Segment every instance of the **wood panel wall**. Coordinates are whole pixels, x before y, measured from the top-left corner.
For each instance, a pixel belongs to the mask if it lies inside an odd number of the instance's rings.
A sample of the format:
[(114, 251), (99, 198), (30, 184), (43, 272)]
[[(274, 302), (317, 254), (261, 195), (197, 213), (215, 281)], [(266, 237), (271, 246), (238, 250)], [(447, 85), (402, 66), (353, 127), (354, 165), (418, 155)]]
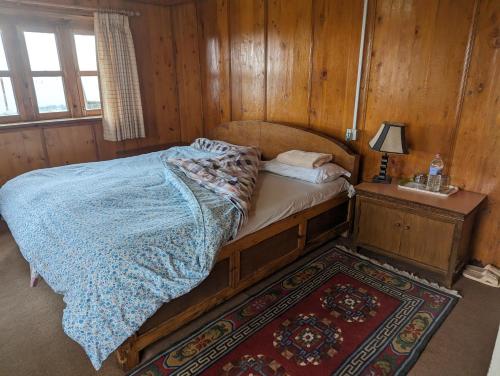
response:
[[(165, 0), (165, 6), (122, 0), (57, 0), (58, 2), (110, 6), (139, 10), (142, 16), (131, 19), (131, 24), (136, 45), (147, 132), (147, 139), (115, 143), (103, 141), (99, 122), (58, 128), (46, 127), (0, 131), (0, 180), (4, 180), (25, 171), (45, 166), (110, 158), (157, 145), (189, 141), (225, 120), (258, 119), (310, 127), (341, 139), (352, 123), (363, 4), (362, 0), (190, 0), (170, 7), (171, 1)], [(434, 154), (439, 152), (445, 157), (446, 169), (453, 182), (464, 188), (489, 194), (488, 204), (482, 209), (473, 241), (475, 257), (486, 263), (493, 262), (500, 266), (500, 247), (498, 234), (500, 229), (499, 156), (499, 79), (498, 64), (500, 2), (493, 0), (369, 0), (360, 106), (357, 115), (360, 138), (350, 145), (362, 155), (362, 174), (366, 180), (377, 172), (380, 155), (370, 150), (367, 143), (384, 120), (407, 123), (410, 154), (391, 158), (390, 172), (393, 176), (410, 175), (419, 171), (425, 171)]]
[[(500, 2), (491, 0), (369, 0), (368, 21), (360, 107), (358, 113), (359, 139), (350, 145), (363, 155), (362, 173), (366, 180), (377, 172), (380, 154), (369, 150), (368, 143), (384, 120), (407, 123), (410, 155), (392, 157), (389, 172), (395, 176), (410, 176), (416, 172), (426, 171), (434, 153), (442, 153), (452, 181), (463, 188), (489, 194), (488, 204), (482, 209), (473, 243), (475, 257), (486, 263), (491, 262), (500, 265), (499, 145), (500, 119), (499, 113), (498, 50), (500, 45), (499, 12)], [(197, 4), (200, 29), (200, 55), (202, 63), (202, 85), (205, 115), (203, 128), (208, 129), (225, 120), (256, 119), (306, 126), (342, 139), (352, 124), (363, 2), (358, 0), (201, 0)]]

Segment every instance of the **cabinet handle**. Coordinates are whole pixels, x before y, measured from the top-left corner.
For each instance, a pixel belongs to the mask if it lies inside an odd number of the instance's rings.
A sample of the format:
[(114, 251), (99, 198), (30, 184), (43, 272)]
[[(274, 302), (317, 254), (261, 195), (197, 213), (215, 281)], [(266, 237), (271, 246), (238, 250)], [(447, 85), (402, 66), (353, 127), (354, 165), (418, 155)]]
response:
[(410, 228), (410, 226), (409, 225), (405, 225), (404, 228), (404, 230), (409, 230)]
[(394, 226), (398, 228), (401, 227), (401, 223), (395, 223)]

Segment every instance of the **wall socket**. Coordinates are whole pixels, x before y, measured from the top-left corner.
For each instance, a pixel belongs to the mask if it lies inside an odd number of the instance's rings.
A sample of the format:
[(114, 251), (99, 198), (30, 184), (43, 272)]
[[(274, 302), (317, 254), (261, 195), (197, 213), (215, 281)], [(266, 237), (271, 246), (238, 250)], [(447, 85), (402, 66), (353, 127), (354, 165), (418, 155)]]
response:
[(348, 141), (353, 141), (357, 140), (357, 129), (354, 129), (350, 128), (346, 130), (345, 140)]

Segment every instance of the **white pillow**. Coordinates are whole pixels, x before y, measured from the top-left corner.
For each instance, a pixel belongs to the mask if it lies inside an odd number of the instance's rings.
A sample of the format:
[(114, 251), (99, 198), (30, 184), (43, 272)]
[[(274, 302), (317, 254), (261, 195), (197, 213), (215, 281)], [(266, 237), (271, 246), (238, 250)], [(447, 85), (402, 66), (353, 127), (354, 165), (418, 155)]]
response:
[(260, 170), (269, 172), (284, 176), (293, 178), (317, 184), (333, 181), (342, 176), (349, 177), (351, 176), (350, 172), (340, 166), (333, 163), (328, 163), (316, 168), (308, 168), (288, 165), (280, 162), (275, 159), (268, 161), (261, 161)]

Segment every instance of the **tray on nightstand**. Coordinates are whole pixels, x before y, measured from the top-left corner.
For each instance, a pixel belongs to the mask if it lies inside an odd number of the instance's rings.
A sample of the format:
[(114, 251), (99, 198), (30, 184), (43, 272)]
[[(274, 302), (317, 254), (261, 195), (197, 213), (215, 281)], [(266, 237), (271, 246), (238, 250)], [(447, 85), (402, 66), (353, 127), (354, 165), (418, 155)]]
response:
[(401, 182), (397, 184), (398, 189), (416, 192), (431, 195), (437, 197), (441, 197), (445, 198), (450, 196), (458, 192), (459, 188), (451, 185), (446, 187), (441, 188), (441, 190), (437, 192), (427, 190), (425, 185), (413, 182)]

